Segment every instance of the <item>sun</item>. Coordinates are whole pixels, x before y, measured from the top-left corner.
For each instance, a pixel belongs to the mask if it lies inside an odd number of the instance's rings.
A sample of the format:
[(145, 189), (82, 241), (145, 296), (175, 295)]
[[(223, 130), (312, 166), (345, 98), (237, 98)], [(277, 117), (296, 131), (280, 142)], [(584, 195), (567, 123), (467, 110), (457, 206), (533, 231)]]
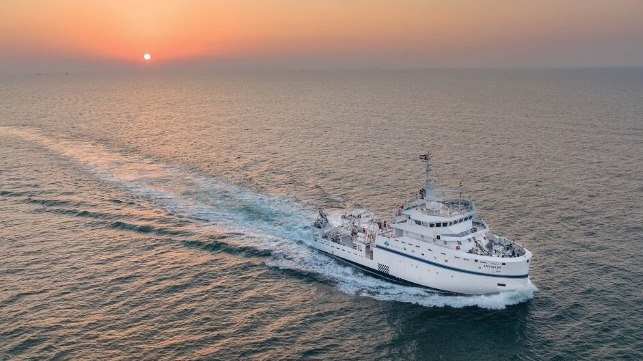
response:
[(150, 61), (152, 57), (150, 53), (145, 53), (143, 56), (144, 60), (149, 61)]

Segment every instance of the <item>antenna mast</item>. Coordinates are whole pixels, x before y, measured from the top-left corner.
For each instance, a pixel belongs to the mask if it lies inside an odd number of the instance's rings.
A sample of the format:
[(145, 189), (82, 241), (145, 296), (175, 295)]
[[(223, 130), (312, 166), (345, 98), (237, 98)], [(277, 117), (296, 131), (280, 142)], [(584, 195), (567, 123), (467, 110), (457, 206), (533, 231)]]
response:
[(430, 152), (420, 155), (420, 159), (424, 161), (426, 165), (426, 174), (425, 187), (426, 193), (424, 198), (427, 202), (429, 204), (432, 202), (436, 201), (435, 192), (435, 185), (436, 181), (435, 177), (431, 177), (432, 156)]

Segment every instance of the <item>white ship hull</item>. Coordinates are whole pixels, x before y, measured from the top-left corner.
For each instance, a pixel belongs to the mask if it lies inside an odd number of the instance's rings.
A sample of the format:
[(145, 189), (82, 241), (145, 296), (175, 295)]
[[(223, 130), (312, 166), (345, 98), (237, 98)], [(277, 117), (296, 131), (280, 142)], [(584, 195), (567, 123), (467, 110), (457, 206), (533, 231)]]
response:
[(332, 242), (321, 237), (313, 237), (312, 247), (357, 266), (368, 272), (396, 282), (428, 288), (444, 292), (463, 294), (488, 294), (511, 290), (521, 290), (530, 289), (528, 276), (530, 253), (518, 258), (502, 258), (468, 255), (461, 252), (441, 248), (425, 246), (416, 247), (417, 242), (410, 239), (405, 240), (407, 247), (402, 247), (402, 238), (393, 239), (381, 236), (377, 240), (370, 260), (368, 251), (365, 246), (361, 251), (354, 247)]

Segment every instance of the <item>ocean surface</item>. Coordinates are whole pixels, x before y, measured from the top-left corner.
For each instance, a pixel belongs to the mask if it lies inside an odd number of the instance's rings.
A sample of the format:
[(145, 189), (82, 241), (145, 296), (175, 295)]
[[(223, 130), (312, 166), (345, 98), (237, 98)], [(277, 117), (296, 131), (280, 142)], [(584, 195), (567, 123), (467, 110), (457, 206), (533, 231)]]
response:
[[(643, 69), (548, 69), (536, 70), (315, 71), (178, 74), (0, 75), (0, 360), (310, 360), (643, 360)], [(520, 241), (534, 253), (530, 275), (535, 290), (483, 296), (453, 296), (387, 283), (326, 257), (307, 246), (317, 209), (324, 208), (336, 216), (355, 206), (367, 207), (384, 220), (423, 185), (423, 166), (417, 156), (428, 149), (434, 153), (434, 171), (443, 185), (475, 198), (479, 212), (493, 232)]]

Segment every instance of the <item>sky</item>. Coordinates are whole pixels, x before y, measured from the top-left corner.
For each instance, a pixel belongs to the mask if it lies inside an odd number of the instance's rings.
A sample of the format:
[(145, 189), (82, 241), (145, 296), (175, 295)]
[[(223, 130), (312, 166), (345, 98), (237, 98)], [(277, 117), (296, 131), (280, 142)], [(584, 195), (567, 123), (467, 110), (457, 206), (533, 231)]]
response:
[[(57, 71), (139, 69), (260, 68), (310, 69), (397, 68), (602, 67), (643, 66), (643, 0), (289, 0), (39, 0), (0, 0), (0, 71)], [(152, 55), (150, 62), (143, 59), (145, 52)]]

